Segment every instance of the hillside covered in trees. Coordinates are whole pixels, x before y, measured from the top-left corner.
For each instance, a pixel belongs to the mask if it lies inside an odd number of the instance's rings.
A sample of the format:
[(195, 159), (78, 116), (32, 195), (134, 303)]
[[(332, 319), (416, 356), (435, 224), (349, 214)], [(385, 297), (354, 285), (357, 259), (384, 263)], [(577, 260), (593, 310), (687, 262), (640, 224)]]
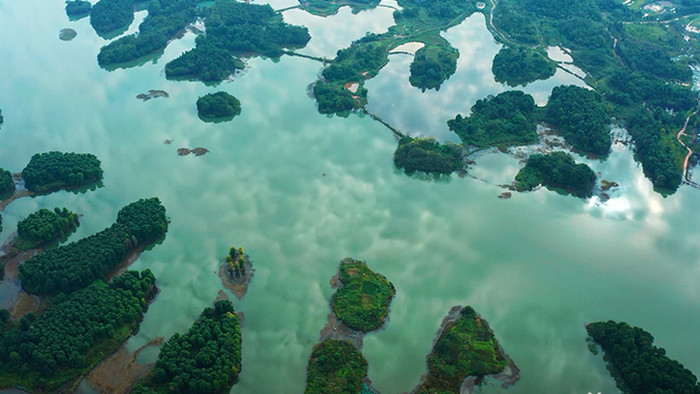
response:
[(618, 388), (624, 393), (681, 393), (696, 394), (700, 393), (700, 386), (695, 375), (680, 363), (667, 357), (664, 349), (653, 345), (654, 339), (652, 335), (639, 327), (635, 327), (623, 322), (608, 321), (591, 323), (586, 326), (589, 336), (589, 340), (599, 345), (604, 353), (603, 358), (609, 366), (609, 370), (616, 381)]
[(118, 29), (125, 29), (134, 21), (134, 0), (99, 0), (92, 8), (90, 14), (90, 24), (98, 34), (103, 35)]
[(584, 163), (577, 164), (569, 154), (562, 152), (555, 152), (548, 155), (534, 154), (529, 157), (525, 166), (517, 174), (515, 180), (515, 186), (518, 191), (531, 190), (540, 184), (549, 188), (561, 189), (577, 197), (582, 198), (590, 197), (595, 184), (596, 174)]
[(395, 293), (395, 287), (384, 276), (369, 269), (364, 262), (350, 259), (346, 259), (341, 262), (339, 269), (339, 278), (340, 286), (331, 298), (331, 306), (338, 319), (351, 329), (364, 332), (375, 330), (382, 326), (389, 311), (389, 305)]
[(415, 393), (459, 393), (463, 380), (469, 376), (481, 377), (503, 371), (507, 364), (507, 360), (501, 352), (499, 344), (487, 322), (478, 315), (470, 306), (462, 308), (457, 319), (444, 325), (428, 357), (428, 373), (425, 379), (417, 389)]
[(241, 112), (241, 105), (239, 100), (234, 96), (225, 92), (221, 91), (219, 92), (206, 94), (206, 95), (199, 98), (196, 103), (197, 108), (197, 112), (200, 118), (204, 120), (225, 118), (230, 119), (240, 114)]
[(0, 316), (6, 316), (0, 320), (0, 381), (3, 387), (16, 386), (38, 391), (51, 391), (74, 381), (94, 366), (104, 355), (112, 352), (137, 329), (150, 299), (155, 295), (155, 277), (147, 270), (142, 272), (128, 271), (117, 277), (109, 285), (99, 280), (76, 292), (54, 298), (49, 307), (37, 317), (31, 312), (17, 321), (6, 319), (9, 315), (6, 310), (0, 310)]
[(439, 90), (442, 83), (450, 77), (456, 70), (456, 65), (459, 55), (458, 51), (447, 43), (443, 45), (433, 45), (425, 46), (417, 51), (410, 66), (410, 74), (409, 81), (411, 85), (421, 89), (423, 91), (430, 89)]
[(492, 71), (497, 82), (504, 82), (510, 86), (524, 85), (539, 79), (546, 79), (554, 75), (556, 70), (554, 63), (548, 60), (545, 55), (540, 53), (536, 50), (526, 47), (503, 46), (494, 58), (492, 66)]
[(79, 186), (92, 183), (101, 179), (103, 174), (100, 161), (94, 154), (64, 153), (56, 151), (35, 154), (31, 157), (30, 161), (22, 171), (22, 177), (28, 190), (36, 192), (45, 192), (62, 188)]
[(167, 219), (165, 215), (165, 209), (158, 198), (150, 198), (131, 203), (120, 210), (115, 224), (95, 234), (77, 241), (45, 251), (31, 258), (18, 268), (23, 288), (30, 293), (46, 295), (75, 291), (110, 273), (118, 263), (124, 259), (126, 255), (140, 246), (144, 246), (161, 238), (167, 230)]
[(520, 91), (506, 91), (496, 96), (478, 100), (472, 107), (470, 116), (464, 117), (460, 114), (448, 121), (449, 128), (457, 134), (465, 144), (481, 148), (500, 146), (505, 147), (509, 146), (530, 144), (536, 142), (538, 138), (535, 119), (535, 105), (534, 100), (531, 96)]
[(329, 339), (315, 344), (308, 362), (305, 394), (348, 393), (362, 393), (362, 383), (368, 371), (368, 364), (362, 353), (349, 341), (333, 339)]
[(185, 334), (175, 334), (162, 346), (153, 370), (144, 380), (135, 386), (132, 392), (137, 394), (178, 392), (179, 393), (215, 393), (228, 392), (237, 381), (241, 368), (241, 332), (238, 318), (229, 300), (216, 301), (213, 308), (208, 306)]

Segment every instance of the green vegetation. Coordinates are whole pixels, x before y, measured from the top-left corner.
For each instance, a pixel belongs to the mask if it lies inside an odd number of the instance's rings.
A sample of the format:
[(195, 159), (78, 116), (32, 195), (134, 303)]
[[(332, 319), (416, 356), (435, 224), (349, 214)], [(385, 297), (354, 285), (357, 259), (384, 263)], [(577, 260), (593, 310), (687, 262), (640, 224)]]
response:
[(54, 298), (48, 308), (38, 318), (30, 312), (18, 321), (3, 319), (0, 323), (0, 387), (18, 386), (33, 391), (53, 391), (64, 385), (70, 388), (75, 381), (93, 367), (99, 360), (115, 351), (138, 327), (149, 300), (155, 295), (155, 277), (147, 270), (143, 272), (127, 271), (108, 284), (98, 280), (82, 290)]
[(11, 173), (4, 169), (0, 168), (0, 196), (11, 193), (15, 191), (15, 186), (13, 178)]
[(319, 394), (332, 393), (355, 394), (361, 392), (363, 379), (367, 375), (368, 365), (366, 360), (360, 351), (353, 346), (350, 341), (329, 339), (316, 344), (313, 348), (308, 364), (305, 394)]
[(506, 91), (494, 97), (478, 100), (471, 109), (471, 115), (465, 118), (458, 114), (456, 118), (448, 121), (449, 128), (459, 136), (465, 144), (482, 148), (498, 146), (504, 147), (516, 145), (524, 145), (534, 143), (539, 139), (536, 130), (534, 98), (520, 91)]
[(197, 47), (184, 53), (179, 57), (167, 63), (165, 67), (165, 74), (168, 79), (195, 79), (207, 82), (218, 82), (225, 79), (237, 70), (245, 68), (243, 62), (233, 57), (229, 51), (214, 46), (209, 44), (198, 44), (202, 41), (201, 36), (197, 38)]
[(463, 168), (462, 159), (462, 148), (453, 143), (440, 144), (432, 138), (413, 138), (405, 136), (400, 139), (397, 149), (394, 154), (394, 165), (398, 168), (403, 169), (408, 175), (417, 171), (426, 173), (449, 174)]
[[(337, 56), (323, 72), (323, 79), (317, 82), (314, 88), (314, 94), (318, 103), (318, 112), (325, 114), (335, 114), (346, 116), (351, 110), (363, 107), (367, 100), (367, 92), (363, 85), (365, 80), (372, 78), (387, 64), (389, 51), (399, 45), (407, 42), (418, 41), (427, 45), (419, 51), (411, 67), (412, 71), (411, 83), (422, 89), (438, 88), (454, 71), (456, 60), (459, 54), (438, 32), (460, 23), (476, 10), (475, 3), (469, 1), (451, 0), (402, 0), (398, 3), (404, 10), (393, 13), (396, 25), (389, 28), (389, 32), (382, 34), (368, 34), (362, 38), (353, 42), (350, 47), (338, 51)], [(352, 94), (343, 86), (350, 82), (360, 84), (356, 94)]]
[(555, 74), (556, 68), (553, 62), (549, 61), (545, 55), (536, 50), (527, 47), (519, 46), (503, 46), (493, 60), (492, 71), (496, 81), (508, 84), (510, 86), (525, 85), (536, 80), (549, 78)]
[(139, 33), (122, 37), (101, 48), (97, 57), (99, 66), (104, 67), (133, 61), (163, 49), (167, 46), (168, 42), (184, 29), (188, 24), (194, 21), (197, 13), (197, 0), (153, 0), (148, 3), (148, 15), (139, 26)]
[(163, 237), (167, 229), (167, 219), (165, 215), (165, 209), (158, 198), (150, 198), (131, 203), (120, 210), (115, 224), (89, 237), (46, 251), (31, 258), (18, 268), (23, 288), (30, 293), (48, 295), (71, 292), (83, 288), (97, 279), (107, 275), (131, 252), (140, 246), (144, 246)]
[[(674, 137), (678, 130), (670, 127), (667, 117), (657, 115), (657, 110), (671, 109), (677, 112), (687, 112), (697, 105), (697, 93), (692, 90), (692, 72), (687, 66), (690, 61), (697, 61), (700, 48), (698, 37), (690, 35), (687, 41), (683, 19), (662, 24), (648, 23), (656, 19), (670, 19), (700, 10), (698, 6), (683, 0), (676, 3), (676, 11), (642, 20), (642, 12), (619, 2), (592, 0), (500, 0), (494, 14), (494, 24), (498, 38), (513, 45), (560, 45), (570, 49), (574, 62), (587, 73), (587, 82), (596, 89), (609, 105), (609, 114), (624, 122), (634, 140), (637, 160), (641, 162), (645, 173), (660, 191), (675, 192), (681, 181), (683, 156), (676, 154), (681, 147)], [(644, 118), (652, 124), (641, 124), (637, 119), (645, 109), (655, 114)], [(603, 150), (606, 143), (597, 146)]]
[(350, 259), (346, 259), (341, 262), (339, 269), (340, 277), (339, 276), (340, 286), (331, 298), (331, 306), (338, 319), (351, 329), (366, 332), (380, 328), (383, 324), (389, 310), (389, 305), (395, 293), (395, 287), (383, 275), (376, 273), (368, 268), (365, 262)]
[(98, 34), (103, 35), (118, 29), (125, 29), (134, 21), (134, 0), (99, 0), (92, 8), (90, 15), (90, 23)]
[(69, 17), (79, 17), (88, 15), (91, 11), (92, 7), (91, 3), (89, 1), (79, 0), (75, 0), (71, 1), (66, 1), (65, 9), (66, 13)]
[(231, 119), (241, 113), (240, 101), (234, 96), (222, 91), (214, 93), (211, 93), (199, 98), (196, 103), (198, 115), (202, 120), (225, 118)]
[(162, 346), (153, 371), (140, 383), (134, 388), (133, 393), (215, 393), (228, 392), (236, 381), (241, 370), (241, 333), (238, 319), (230, 300), (215, 301), (214, 308), (205, 308), (199, 318), (184, 335), (176, 333)]
[(410, 66), (410, 75), (409, 80), (412, 86), (417, 87), (424, 91), (427, 89), (432, 89), (439, 90), (441, 84), (451, 76), (456, 70), (456, 63), (460, 53), (454, 48), (448, 44), (439, 46), (424, 46), (416, 52), (414, 59)]
[(608, 365), (608, 369), (616, 380), (617, 386), (623, 393), (681, 393), (696, 394), (700, 393), (700, 386), (695, 375), (680, 363), (667, 357), (663, 348), (653, 346), (654, 339), (651, 334), (638, 327), (633, 327), (626, 323), (617, 323), (613, 321), (590, 323), (586, 326), (589, 336), (588, 340), (597, 343), (605, 353), (603, 358)]
[(231, 279), (239, 279), (246, 276), (246, 269), (245, 265), (247, 260), (244, 254), (242, 246), (238, 248), (232, 247), (229, 250), (229, 254), (226, 256), (227, 270)]
[(428, 373), (426, 379), (415, 392), (420, 393), (459, 393), (462, 382), (469, 376), (481, 377), (503, 371), (507, 362), (491, 329), (486, 321), (479, 317), (471, 307), (467, 306), (461, 310), (459, 318), (445, 326), (428, 357)]
[(97, 181), (101, 179), (103, 173), (100, 160), (91, 154), (65, 153), (54, 151), (38, 154), (33, 155), (26, 167), (22, 171), (22, 177), (28, 190), (36, 192), (45, 192), (62, 188), (79, 186), (89, 184)]
[(332, 0), (299, 0), (301, 8), (314, 15), (326, 16), (336, 14), (341, 7), (346, 6), (350, 6), (353, 13), (357, 13), (363, 10), (375, 8), (380, 2), (380, 0), (342, 0), (338, 1)]
[(519, 191), (530, 190), (541, 184), (549, 188), (561, 189), (572, 194), (577, 197), (582, 198), (590, 197), (595, 184), (596, 174), (585, 164), (576, 164), (573, 159), (569, 154), (562, 152), (555, 152), (549, 155), (534, 154), (529, 157), (524, 168), (521, 169), (516, 176), (516, 189)]
[(545, 120), (555, 126), (563, 135), (566, 140), (576, 149), (588, 153), (600, 155), (605, 155), (609, 152), (611, 145), (611, 140), (609, 128), (610, 118), (601, 96), (597, 92), (584, 88), (571, 85), (567, 86), (558, 86), (553, 89), (546, 107)]
[(232, 58), (232, 55), (246, 56), (257, 55), (278, 58), (284, 54), (284, 48), (303, 48), (310, 39), (308, 28), (286, 24), (281, 14), (275, 11), (268, 5), (249, 4), (232, 0), (217, 0), (212, 6), (203, 10), (200, 14), (205, 17), (206, 35), (199, 36), (196, 41), (196, 48), (184, 53), (176, 59), (166, 64), (166, 77), (171, 78), (196, 78), (204, 81), (219, 82), (238, 69), (243, 68), (242, 61)]
[(31, 214), (26, 218), (18, 222), (17, 227), (18, 239), (13, 244), (21, 249), (30, 249), (42, 244), (53, 242), (65, 237), (76, 229), (79, 224), (78, 219), (78, 215), (64, 207), (63, 209), (56, 208), (52, 211), (47, 209), (41, 209)]

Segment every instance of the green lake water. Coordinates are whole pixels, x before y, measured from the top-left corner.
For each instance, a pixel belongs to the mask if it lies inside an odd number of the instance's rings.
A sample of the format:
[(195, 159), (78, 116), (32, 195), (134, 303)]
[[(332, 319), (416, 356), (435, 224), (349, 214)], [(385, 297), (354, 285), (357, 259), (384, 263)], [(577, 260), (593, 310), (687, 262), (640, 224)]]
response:
[[(453, 305), (471, 305), (488, 321), (502, 345), (521, 369), (522, 379), (506, 391), (494, 383), (483, 388), (484, 393), (609, 393), (617, 391), (601, 358), (587, 351), (585, 323), (600, 320), (622, 320), (650, 331), (669, 356), (699, 374), (700, 295), (700, 191), (685, 187), (666, 199), (655, 193), (626, 146), (617, 144), (606, 163), (576, 157), (621, 186), (605, 204), (562, 196), (544, 189), (499, 201), (500, 185), (511, 181), (521, 164), (511, 156), (497, 152), (480, 156), (471, 174), (481, 179), (452, 177), (446, 182), (425, 181), (403, 175), (393, 168), (392, 155), (397, 143), (389, 130), (367, 116), (329, 117), (318, 114), (306, 90), (320, 72), (321, 64), (304, 58), (250, 59), (245, 73), (216, 87), (194, 82), (166, 81), (163, 65), (194, 45), (192, 33), (172, 43), (161, 57), (138, 67), (108, 72), (97, 67), (96, 54), (106, 41), (96, 36), (87, 19), (69, 23), (61, 1), (0, 2), (0, 106), (6, 121), (0, 128), (0, 167), (19, 172), (34, 153), (55, 150), (95, 153), (103, 162), (104, 187), (84, 193), (62, 192), (14, 201), (3, 213), (3, 240), (13, 231), (17, 221), (41, 207), (65, 206), (83, 215), (74, 241), (112, 224), (120, 207), (141, 197), (159, 196), (172, 220), (165, 242), (142, 254), (132, 268), (153, 270), (160, 292), (128, 346), (134, 350), (152, 338), (185, 331), (222, 288), (216, 269), (231, 245), (241, 245), (251, 257), (256, 271), (247, 295), (234, 306), (243, 313), (243, 369), (233, 393), (302, 393), (307, 359), (329, 312), (330, 278), (344, 256), (363, 260), (394, 283), (397, 290), (386, 329), (366, 335), (363, 351), (369, 361), (369, 375), (381, 393), (410, 391), (426, 371), (425, 359), (443, 317)], [(457, 71), (439, 91), (422, 93), (408, 84), (410, 57), (396, 54), (375, 79), (368, 81), (369, 109), (408, 133), (455, 140), (443, 123), (458, 112), (467, 113), (476, 99), (505, 90), (488, 71), (499, 46), (485, 28), (483, 15), (477, 14), (444, 34), (461, 53)], [(303, 53), (328, 56), (368, 31), (383, 32), (391, 23), (391, 10), (384, 7), (354, 15), (346, 9), (326, 20), (289, 10), (287, 21), (306, 24), (314, 36)], [(221, 89), (240, 98), (243, 113), (228, 123), (205, 124), (196, 117), (196, 97)], [(553, 85), (578, 81), (560, 72), (551, 79), (525, 87), (542, 105)], [(143, 102), (135, 96), (151, 89), (165, 89), (171, 96)], [(205, 156), (177, 156), (177, 147), (208, 147)], [(58, 40), (59, 29), (73, 27), (79, 35), (69, 43)], [(157, 351), (143, 352), (141, 361), (154, 361)]]

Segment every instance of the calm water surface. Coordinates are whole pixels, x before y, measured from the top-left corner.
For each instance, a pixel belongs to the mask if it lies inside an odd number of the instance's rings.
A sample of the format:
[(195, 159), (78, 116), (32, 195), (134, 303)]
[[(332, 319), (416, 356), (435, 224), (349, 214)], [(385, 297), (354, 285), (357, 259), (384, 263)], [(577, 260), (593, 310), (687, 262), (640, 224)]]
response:
[[(700, 191), (684, 187), (666, 199), (655, 193), (625, 146), (616, 146), (607, 162), (584, 160), (605, 178), (621, 184), (609, 202), (584, 201), (542, 190), (499, 201), (500, 184), (510, 182), (521, 164), (510, 156), (498, 153), (481, 156), (472, 174), (485, 180), (453, 177), (449, 182), (426, 182), (397, 173), (391, 163), (396, 143), (388, 129), (367, 117), (331, 118), (318, 114), (306, 91), (322, 66), (308, 59), (284, 57), (278, 62), (252, 58), (244, 75), (218, 86), (164, 80), (163, 65), (194, 45), (193, 34), (172, 43), (161, 57), (138, 68), (104, 71), (96, 65), (96, 55), (105, 41), (95, 35), (86, 19), (69, 23), (60, 2), (0, 2), (0, 92), (0, 107), (6, 120), (0, 131), (0, 167), (19, 172), (34, 153), (52, 150), (92, 152), (103, 161), (104, 187), (82, 194), (65, 192), (17, 200), (3, 212), (4, 228), (0, 238), (7, 238), (19, 220), (40, 207), (65, 206), (84, 215), (73, 241), (112, 224), (120, 207), (141, 197), (160, 196), (172, 221), (165, 242), (142, 255), (132, 268), (153, 270), (161, 290), (129, 347), (137, 348), (150, 339), (186, 330), (222, 287), (216, 271), (230, 245), (242, 245), (255, 263), (255, 276), (246, 297), (234, 305), (243, 312), (243, 369), (235, 393), (302, 393), (307, 359), (329, 312), (330, 279), (343, 257), (363, 259), (394, 282), (397, 292), (386, 329), (366, 336), (364, 349), (376, 387), (386, 394), (411, 390), (425, 371), (425, 358), (441, 320), (453, 304), (472, 305), (490, 323), (502, 345), (521, 368), (522, 378), (509, 393), (558, 393), (617, 392), (601, 360), (586, 349), (584, 323), (599, 320), (623, 320), (649, 330), (668, 354), (699, 374), (700, 276), (698, 216)], [(491, 60), (499, 48), (484, 27), (484, 18), (479, 13), (443, 35), (461, 52), (457, 73), (437, 92), (422, 93), (408, 84), (409, 57), (395, 55), (376, 79), (368, 81), (370, 109), (411, 134), (453, 139), (443, 122), (459, 112), (466, 113), (475, 100), (507, 89), (490, 75)], [(385, 8), (353, 15), (344, 10), (332, 20), (295, 13), (284, 14), (287, 20), (307, 24), (314, 35), (307, 53), (329, 56), (366, 31), (383, 31), (392, 23)], [(244, 111), (230, 123), (205, 124), (196, 117), (196, 97), (221, 89), (239, 97)], [(529, 85), (525, 89), (543, 103), (552, 85), (575, 82), (567, 73)], [(134, 97), (151, 89), (165, 89), (171, 96), (142, 102)], [(208, 155), (179, 157), (176, 148), (208, 147)], [(58, 40), (58, 31), (66, 26), (75, 29), (79, 35), (70, 43)], [(315, 33), (344, 28), (347, 23), (347, 36)], [(482, 392), (505, 391), (493, 383)], [(143, 355), (143, 361), (153, 361), (155, 350)]]

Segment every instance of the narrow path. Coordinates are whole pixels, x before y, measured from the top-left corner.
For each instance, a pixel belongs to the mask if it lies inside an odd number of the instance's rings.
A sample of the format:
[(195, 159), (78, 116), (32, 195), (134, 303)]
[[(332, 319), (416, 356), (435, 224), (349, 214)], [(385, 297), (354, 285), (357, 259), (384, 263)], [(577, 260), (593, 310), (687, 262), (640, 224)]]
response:
[(685, 134), (685, 131), (689, 122), (690, 118), (696, 114), (697, 114), (698, 110), (696, 110), (687, 117), (684, 125), (682, 129), (678, 132), (677, 137), (678, 142), (687, 149), (688, 152), (685, 158), (683, 166), (683, 171), (682, 180), (686, 183), (696, 187), (700, 189), (700, 185), (697, 184), (688, 179), (688, 174), (687, 169), (689, 160), (693, 153), (692, 149), (690, 148), (682, 141), (681, 136)]

